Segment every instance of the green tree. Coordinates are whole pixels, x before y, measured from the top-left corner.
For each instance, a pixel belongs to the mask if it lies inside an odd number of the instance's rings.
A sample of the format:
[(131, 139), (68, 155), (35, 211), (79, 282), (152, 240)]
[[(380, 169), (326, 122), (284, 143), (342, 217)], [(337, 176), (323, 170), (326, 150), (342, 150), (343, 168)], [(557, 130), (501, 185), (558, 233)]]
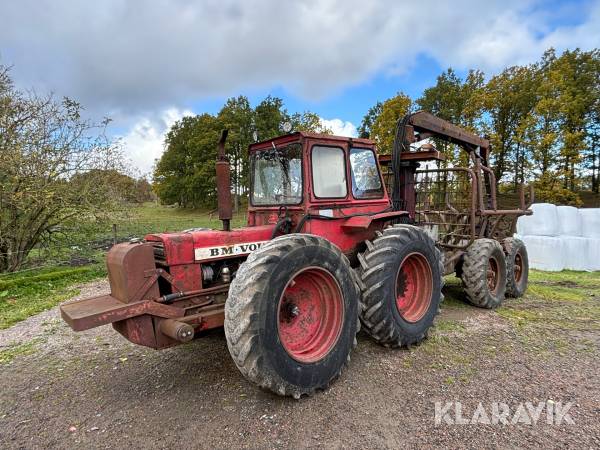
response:
[(403, 93), (399, 92), (398, 94), (382, 103), (380, 109), (376, 104), (373, 111), (380, 110), (379, 114), (375, 116), (369, 131), (369, 137), (377, 142), (379, 150), (382, 154), (388, 154), (392, 151), (397, 121), (410, 112), (412, 102), (410, 98)]
[(374, 106), (370, 107), (367, 113), (363, 118), (361, 123), (358, 129), (358, 133), (359, 137), (364, 138), (370, 138), (373, 125), (376, 119), (382, 112), (383, 104), (378, 101)]
[(118, 170), (114, 169), (93, 169), (86, 172), (75, 174), (70, 181), (72, 185), (87, 184), (93, 184), (104, 185), (116, 201), (123, 203), (142, 203), (153, 199), (152, 188), (149, 182), (144, 178), (137, 179)]
[(598, 60), (598, 51), (582, 52), (580, 50), (566, 51), (558, 57), (554, 50), (550, 48), (543, 56), (539, 64), (539, 82), (536, 93), (537, 102), (529, 118), (528, 139), (531, 145), (533, 165), (538, 169), (533, 174), (540, 189), (549, 192), (559, 189), (574, 192), (580, 189), (579, 180), (587, 162), (594, 176), (596, 153), (594, 138), (597, 122), (596, 109), (599, 101)]
[(70, 220), (90, 220), (103, 217), (114, 212), (118, 209), (114, 188), (104, 177), (86, 176), (82, 174), (107, 173), (121, 168), (122, 157), (119, 148), (106, 138), (105, 129), (108, 121), (97, 124), (82, 119), (80, 103), (66, 98), (59, 102), (52, 96), (41, 97), (33, 93), (24, 93), (14, 87), (7, 68), (0, 66), (0, 272), (15, 271), (22, 267), (31, 251), (41, 243), (52, 239), (52, 230)]
[(586, 137), (586, 132), (589, 128), (585, 121), (593, 118), (593, 113), (598, 101), (598, 79), (599, 75), (598, 56), (598, 51), (584, 52), (577, 49), (573, 51), (566, 51), (559, 57), (554, 60), (550, 66), (548, 75), (545, 80), (553, 84), (558, 93), (556, 99), (559, 116), (559, 123), (558, 127), (561, 144), (560, 153), (560, 162), (563, 179), (563, 187), (572, 191), (577, 190), (576, 168), (580, 163), (587, 146)]
[(437, 77), (436, 85), (424, 90), (422, 95), (416, 102), (420, 108), (448, 121), (475, 131), (477, 122), (480, 117), (482, 106), (479, 94), (484, 84), (484, 73), (477, 70), (470, 70), (464, 81), (457, 75), (451, 67)]
[[(449, 68), (438, 77), (435, 86), (425, 89), (421, 97), (416, 102), (419, 108), (429, 112), (443, 119), (477, 133), (481, 131), (478, 126), (483, 112), (482, 97), (481, 93), (484, 83), (484, 73), (478, 70), (471, 70), (464, 80), (455, 73), (453, 69)], [(468, 163), (465, 152), (459, 151), (457, 147), (442, 141), (436, 141), (437, 146), (445, 155), (448, 160), (464, 164)]]
[[(586, 121), (587, 123), (586, 131), (587, 151), (585, 152), (583, 160), (585, 169), (589, 172), (589, 186), (591, 191), (597, 195), (600, 191), (600, 106), (600, 87), (596, 87), (597, 96), (595, 104), (591, 110), (589, 116)], [(598, 65), (600, 66), (600, 60)], [(600, 69), (597, 71), (600, 73)]]
[(166, 149), (157, 164), (154, 174), (154, 187), (157, 194), (163, 203), (170, 204), (176, 203), (181, 207), (214, 207), (216, 203), (216, 197), (215, 164), (217, 153), (216, 145), (224, 125), (215, 117), (206, 113), (193, 117), (184, 117), (172, 126), (165, 139)]
[(259, 141), (266, 140), (277, 136), (283, 133), (282, 126), (286, 121), (289, 121), (289, 116), (284, 108), (283, 100), (277, 97), (273, 97), (269, 95), (257, 105), (254, 111), (254, 122)]
[(507, 172), (513, 173), (513, 180), (515, 184), (524, 182), (526, 168), (528, 164), (527, 144), (524, 135), (529, 125), (528, 118), (536, 105), (537, 97), (537, 70), (535, 66), (514, 66), (504, 70), (499, 74), (491, 78), (481, 91), (481, 103), (488, 118), (483, 127), (488, 132), (492, 147), (491, 161), (498, 184)]
[(300, 131), (316, 133), (323, 134), (332, 134), (333, 132), (330, 128), (326, 127), (322, 122), (320, 117), (316, 114), (307, 110), (302, 113), (295, 113), (290, 116), (290, 122), (293, 131)]

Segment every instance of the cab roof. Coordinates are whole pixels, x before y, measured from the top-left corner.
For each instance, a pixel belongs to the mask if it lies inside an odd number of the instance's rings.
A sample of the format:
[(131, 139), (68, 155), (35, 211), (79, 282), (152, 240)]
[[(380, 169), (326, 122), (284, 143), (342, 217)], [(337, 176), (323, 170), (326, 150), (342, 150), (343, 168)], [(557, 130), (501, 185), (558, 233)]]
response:
[(311, 133), (300, 131), (291, 133), (255, 143), (249, 146), (249, 151), (270, 147), (272, 143), (276, 145), (280, 144), (284, 144), (297, 141), (308, 138), (327, 141), (350, 142), (354, 144), (359, 144), (371, 146), (375, 146), (375, 141), (369, 139), (330, 135), (327, 134)]

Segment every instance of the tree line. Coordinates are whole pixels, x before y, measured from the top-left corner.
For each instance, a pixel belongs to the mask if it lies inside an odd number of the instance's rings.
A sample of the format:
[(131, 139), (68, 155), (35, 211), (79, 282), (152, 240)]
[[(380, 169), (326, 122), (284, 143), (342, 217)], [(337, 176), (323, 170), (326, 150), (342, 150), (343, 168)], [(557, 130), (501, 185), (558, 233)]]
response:
[[(414, 101), (402, 92), (383, 102), (378, 102), (367, 111), (358, 130), (361, 136), (376, 139), (382, 152), (390, 152), (392, 145), (396, 119), (411, 111), (425, 110), (451, 122), (488, 137), (492, 144), (491, 164), (501, 191), (511, 191), (520, 183), (534, 183), (537, 199), (564, 204), (580, 205), (579, 192), (588, 190), (598, 195), (600, 184), (600, 50), (582, 51), (578, 49), (558, 54), (551, 48), (537, 62), (527, 65), (509, 67), (487, 80), (481, 70), (472, 70), (463, 78), (450, 68), (439, 75), (435, 85), (424, 90), (421, 96)], [(445, 154), (449, 164), (465, 163), (465, 155), (451, 145), (439, 143), (437, 148)]]

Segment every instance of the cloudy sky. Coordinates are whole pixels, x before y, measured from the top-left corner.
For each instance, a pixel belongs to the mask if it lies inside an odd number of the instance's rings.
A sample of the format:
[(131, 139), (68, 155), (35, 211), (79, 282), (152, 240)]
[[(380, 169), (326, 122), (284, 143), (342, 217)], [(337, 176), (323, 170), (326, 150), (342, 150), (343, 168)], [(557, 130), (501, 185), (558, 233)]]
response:
[(490, 75), (509, 65), (536, 61), (547, 47), (588, 49), (600, 46), (600, 0), (564, 1), (508, 0), (399, 1), (329, 0), (312, 1), (252, 0), (96, 0), (7, 0), (0, 2), (0, 63), (13, 66), (12, 74), (18, 86), (72, 97), (82, 102), (91, 118), (113, 117), (112, 134), (123, 137), (129, 157), (143, 172), (149, 171), (155, 158), (161, 154), (164, 131), (183, 115), (204, 112), (216, 113), (228, 96), (246, 94), (254, 104), (269, 94), (282, 97), (291, 112), (309, 109), (319, 114), (338, 134), (352, 135), (369, 106), (401, 90), (415, 97), (434, 82), (440, 71), (452, 65), (460, 74), (471, 68), (480, 68)]

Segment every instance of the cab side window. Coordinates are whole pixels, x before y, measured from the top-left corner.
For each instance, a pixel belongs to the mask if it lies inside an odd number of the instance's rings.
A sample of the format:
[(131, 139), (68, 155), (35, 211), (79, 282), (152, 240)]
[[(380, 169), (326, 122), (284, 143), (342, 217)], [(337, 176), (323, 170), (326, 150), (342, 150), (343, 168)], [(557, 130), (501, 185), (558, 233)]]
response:
[(316, 197), (323, 198), (343, 198), (347, 196), (346, 168), (345, 167), (345, 155), (343, 149), (338, 147), (312, 146), (312, 166), (313, 188)]
[(350, 161), (352, 181), (352, 193), (355, 198), (360, 199), (381, 198), (383, 195), (383, 189), (374, 153), (371, 149), (359, 148), (352, 148), (350, 152)]

